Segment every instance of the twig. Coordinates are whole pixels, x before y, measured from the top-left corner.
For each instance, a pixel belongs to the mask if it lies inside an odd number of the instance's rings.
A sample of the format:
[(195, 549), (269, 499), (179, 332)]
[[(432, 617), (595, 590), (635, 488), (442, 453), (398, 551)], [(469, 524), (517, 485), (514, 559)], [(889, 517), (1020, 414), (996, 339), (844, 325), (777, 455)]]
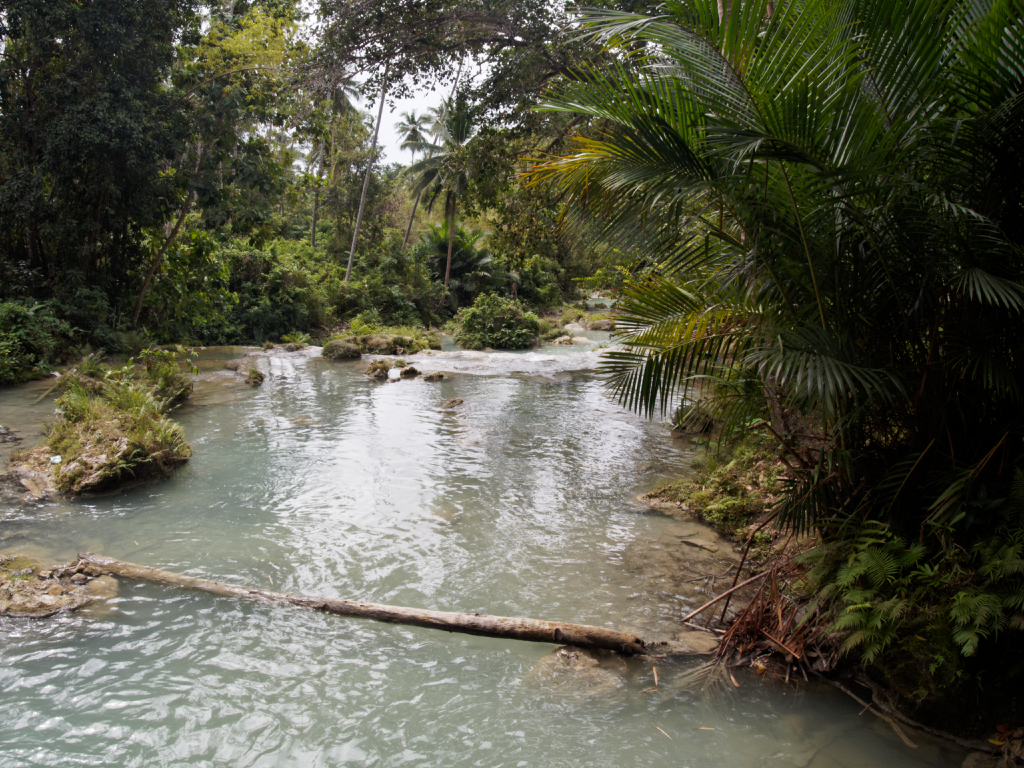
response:
[[(747, 541), (738, 567), (732, 585), (734, 588), (741, 573), (751, 546), (756, 536), (765, 526), (776, 518), (782, 510), (780, 508), (759, 525), (751, 534)], [(723, 608), (719, 621), (724, 622), (727, 609), (731, 600), (731, 596), (726, 602)]]
[(727, 597), (736, 591), (763, 577), (767, 576), (772, 571), (766, 571), (747, 580), (740, 584), (733, 587), (689, 614), (682, 619), (683, 622), (687, 622), (695, 616), (699, 614), (706, 609), (716, 604), (721, 600)]
[(896, 721), (891, 717), (872, 707), (872, 704), (867, 703), (847, 688), (837, 681), (830, 680), (816, 672), (813, 672), (822, 680), (844, 692), (860, 704), (880, 718), (888, 722), (895, 732), (904, 742), (908, 746), (917, 750), (917, 745), (909, 739)]
[(797, 659), (802, 659), (801, 655), (795, 651), (791, 649), (782, 642), (763, 629), (761, 629), (761, 632), (770, 639), (770, 640), (778, 645), (788, 652)]
[(669, 739), (669, 740), (673, 740), (671, 736), (670, 736), (658, 726), (653, 726)]
[(725, 635), (725, 630), (716, 629), (716, 628), (707, 627), (688, 621), (684, 621), (685, 624), (696, 629), (711, 633), (722, 635)]

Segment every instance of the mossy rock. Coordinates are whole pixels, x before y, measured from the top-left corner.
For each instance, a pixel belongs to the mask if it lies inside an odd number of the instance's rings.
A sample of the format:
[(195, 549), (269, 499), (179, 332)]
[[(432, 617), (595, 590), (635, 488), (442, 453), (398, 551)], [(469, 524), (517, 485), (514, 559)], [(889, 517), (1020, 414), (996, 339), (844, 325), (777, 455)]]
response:
[(355, 344), (342, 340), (338, 339), (328, 342), (323, 348), (322, 353), (322, 357), (332, 360), (340, 360), (359, 359), (362, 353), (359, 347)]
[(371, 362), (364, 372), (366, 376), (378, 379), (387, 379), (391, 366), (388, 360), (378, 359)]
[(258, 387), (264, 382), (265, 376), (262, 372), (254, 368), (250, 369), (246, 378), (245, 383), (251, 386)]

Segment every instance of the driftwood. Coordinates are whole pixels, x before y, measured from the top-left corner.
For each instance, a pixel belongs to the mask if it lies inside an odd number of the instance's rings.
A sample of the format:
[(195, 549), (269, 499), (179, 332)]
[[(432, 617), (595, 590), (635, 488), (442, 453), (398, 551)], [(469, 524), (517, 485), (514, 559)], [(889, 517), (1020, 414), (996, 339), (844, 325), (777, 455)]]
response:
[(667, 643), (649, 643), (632, 634), (602, 627), (529, 619), (435, 611), (329, 598), (290, 594), (211, 581), (130, 563), (91, 553), (79, 553), (80, 564), (88, 566), (90, 571), (161, 584), (198, 590), (219, 596), (291, 605), (351, 617), (366, 618), (389, 623), (408, 625), (481, 636), (570, 645), (582, 648), (609, 650), (625, 655), (657, 655), (665, 653)]

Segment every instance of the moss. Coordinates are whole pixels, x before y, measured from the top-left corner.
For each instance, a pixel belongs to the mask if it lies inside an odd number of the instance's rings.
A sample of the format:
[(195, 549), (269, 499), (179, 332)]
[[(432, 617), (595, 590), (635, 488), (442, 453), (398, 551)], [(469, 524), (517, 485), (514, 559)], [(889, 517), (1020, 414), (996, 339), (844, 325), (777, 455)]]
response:
[[(646, 500), (680, 505), (727, 536), (741, 539), (752, 522), (769, 512), (780, 490), (781, 466), (774, 457), (771, 443), (752, 437), (727, 449), (724, 458), (709, 453), (691, 464), (691, 473), (688, 477), (664, 485), (644, 496)], [(761, 544), (769, 544), (771, 534), (766, 534)]]
[(384, 379), (387, 378), (391, 367), (391, 363), (383, 359), (376, 359), (371, 362), (364, 372), (368, 376), (372, 378)]
[(256, 387), (261, 386), (265, 379), (265, 374), (254, 368), (250, 368), (247, 376), (244, 383)]
[(333, 360), (359, 359), (363, 353), (357, 345), (337, 339), (326, 343), (322, 350), (322, 357)]

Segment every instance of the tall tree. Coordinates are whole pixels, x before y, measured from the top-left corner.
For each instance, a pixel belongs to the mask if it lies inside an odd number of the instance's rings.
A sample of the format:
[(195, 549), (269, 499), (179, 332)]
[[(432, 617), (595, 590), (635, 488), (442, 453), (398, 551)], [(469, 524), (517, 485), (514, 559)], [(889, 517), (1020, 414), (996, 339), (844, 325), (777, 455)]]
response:
[[(123, 308), (116, 303), (129, 287), (145, 251), (145, 229), (159, 225), (166, 215), (174, 181), (163, 171), (180, 151), (187, 126), (175, 92), (165, 86), (177, 58), (176, 39), (195, 39), (200, 21), (191, 0), (140, 0), (132, 3), (104, 0), (82, 3), (71, 0), (9, 0), (0, 14), (0, 263), (12, 280), (0, 279), (0, 292), (14, 291), (65, 296), (71, 308), (89, 304), (113, 323)], [(98, 318), (75, 317), (76, 324), (89, 325)], [(88, 301), (75, 293), (89, 292)]]
[[(427, 143), (428, 135), (427, 128), (432, 124), (432, 118), (428, 115), (418, 115), (413, 111), (400, 114), (402, 119), (395, 124), (396, 129), (403, 140), (401, 147), (411, 152), (411, 165), (415, 165), (416, 153)], [(413, 207), (405, 233), (403, 241), (403, 249), (407, 246), (411, 230), (422, 192), (422, 190), (416, 194)]]
[(448, 251), (444, 282), (445, 288), (449, 284), (455, 221), (459, 198), (469, 189), (471, 168), (468, 158), (467, 146), (475, 133), (474, 114), (464, 95), (460, 94), (453, 99), (447, 100), (442, 108), (432, 130), (439, 143), (424, 146), (431, 155), (410, 167), (409, 171), (414, 177), (413, 190), (418, 195), (427, 190), (428, 195), (428, 209), (432, 209), (437, 200), (443, 198), (444, 212), (448, 228)]
[(365, 207), (366, 199), (373, 167), (373, 162), (377, 147), (380, 127), (382, 120), (388, 86), (387, 76), (389, 65), (385, 65), (380, 94), (380, 100), (377, 119), (375, 123), (370, 157), (367, 164), (357, 217), (355, 222), (352, 241), (344, 280), (347, 284), (350, 279), (360, 228)]

